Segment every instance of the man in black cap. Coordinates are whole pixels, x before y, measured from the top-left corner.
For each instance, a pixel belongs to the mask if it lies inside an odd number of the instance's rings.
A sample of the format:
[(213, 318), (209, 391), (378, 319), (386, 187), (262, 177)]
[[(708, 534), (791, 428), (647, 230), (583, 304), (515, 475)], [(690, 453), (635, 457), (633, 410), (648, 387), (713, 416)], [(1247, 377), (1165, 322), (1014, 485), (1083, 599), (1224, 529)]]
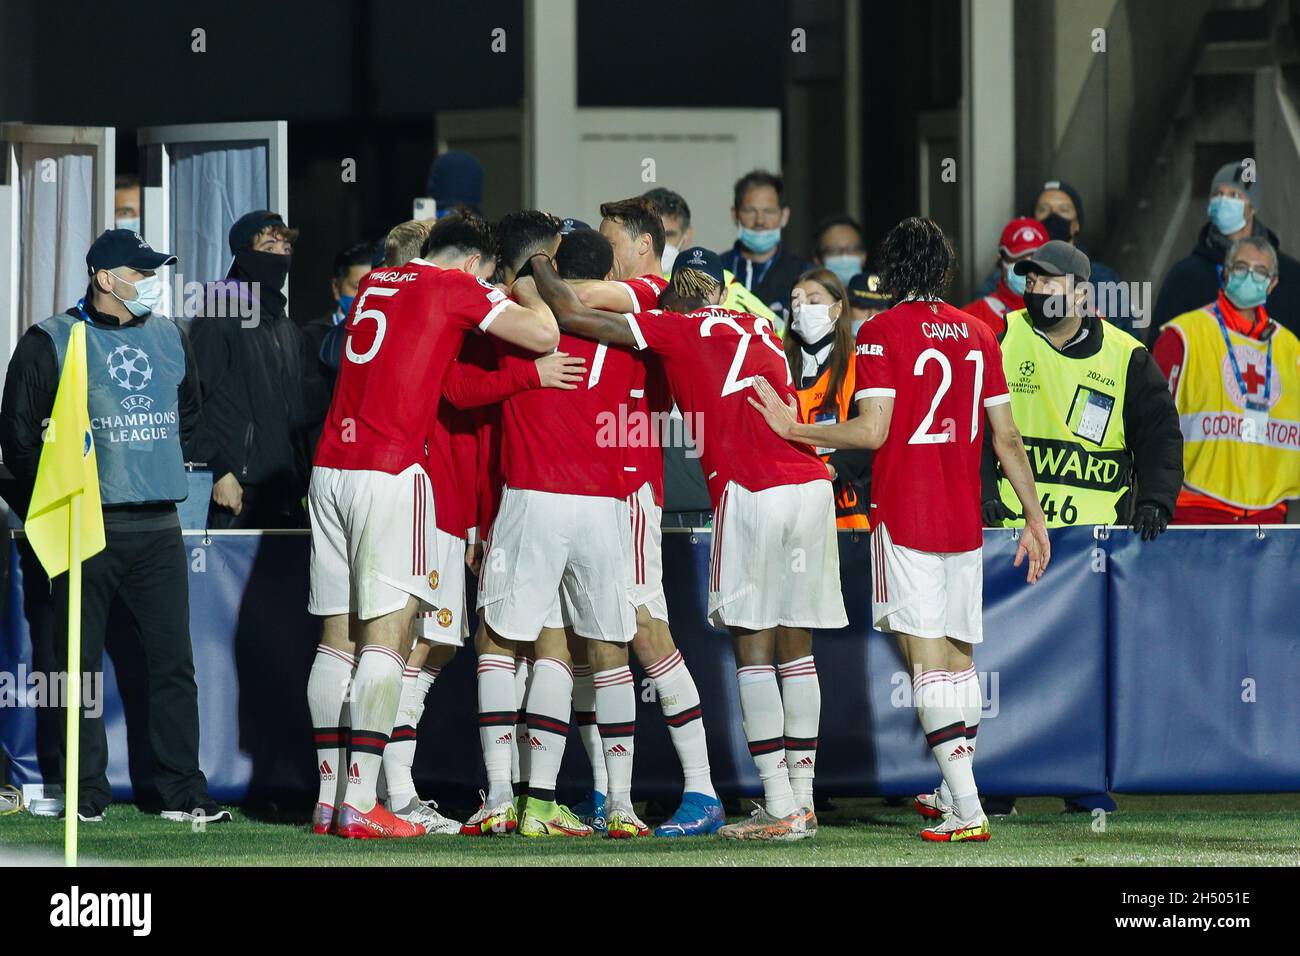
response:
[[(118, 229), (103, 232), (86, 255), (90, 280), (85, 296), (66, 312), (43, 320), (23, 334), (10, 362), (0, 413), (0, 447), (18, 486), (14, 509), (24, 516), (31, 496), (45, 428), (51, 413), (72, 330), (80, 322), (86, 327), (89, 414), (98, 464), (106, 547), (83, 563), (81, 671), (100, 676), (110, 610), (118, 600), (136, 623), (147, 666), (151, 742), (157, 767), (156, 780), (166, 819), (209, 822), (229, 821), (230, 815), (212, 802), (198, 762), (199, 726), (189, 627), (187, 559), (175, 504), (188, 494), (181, 447), (200, 418), (201, 401), (196, 370), (184, 333), (159, 308), (164, 286), (158, 269), (177, 263), (176, 257), (155, 251), (135, 232)], [(80, 726), (80, 819), (98, 822), (112, 797), (107, 776), (107, 741), (100, 706), (83, 714)], [(68, 669), (66, 642), (68, 587), (66, 572), (50, 582), (55, 620), (53, 657), (60, 672)]]
[[(1013, 266), (1015, 272), (1026, 277), (1023, 309), (1008, 313), (1001, 341), (1003, 367), (1009, 386), (1012, 412), (1026, 448), (1047, 527), (1130, 524), (1143, 540), (1152, 540), (1165, 530), (1182, 484), (1182, 438), (1177, 410), (1160, 369), (1146, 348), (1133, 336), (1100, 319), (1088, 305), (1091, 265), (1085, 253), (1066, 241), (1052, 239)], [(986, 526), (1024, 526), (1019, 504), (1010, 483), (997, 464), (990, 442), (985, 441), (982, 466), (982, 516)], [(1109, 795), (1097, 794), (1067, 799), (1070, 810), (1115, 809)], [(1010, 812), (1011, 802), (994, 800), (986, 807), (991, 814)]]
[[(1158, 330), (1171, 320), (1215, 300), (1226, 277), (1222, 273), (1225, 255), (1234, 242), (1245, 237), (1265, 239), (1278, 251), (1278, 236), (1260, 220), (1263, 195), (1256, 168), (1245, 161), (1227, 163), (1217, 171), (1210, 184), (1206, 221), (1199, 232), (1195, 247), (1189, 255), (1173, 264), (1163, 281), (1155, 304), (1153, 327)], [(1300, 261), (1277, 251), (1279, 280), (1269, 292), (1265, 305), (1268, 314), (1294, 333), (1300, 336)]]
[(212, 528), (283, 528), (304, 524), (302, 502), (309, 472), (308, 429), (324, 401), (324, 385), (300, 329), (287, 317), (284, 291), (297, 230), (288, 228), (279, 214), (260, 209), (242, 216), (231, 228), (228, 241), (234, 258), (226, 279), (208, 287), (203, 315), (196, 317), (190, 329), (204, 396), (204, 416), (194, 435), (191, 458), (209, 463), (214, 479), (209, 524)]
[(854, 276), (848, 285), (849, 303), (852, 315), (852, 329), (855, 336), (862, 323), (890, 308), (895, 304), (893, 299), (885, 289), (880, 274), (873, 272), (863, 272)]
[[(1050, 240), (1057, 240), (1079, 247), (1079, 238), (1084, 222), (1084, 207), (1081, 195), (1073, 185), (1063, 180), (1053, 179), (1044, 182), (1035, 201), (1031, 216), (1042, 224)], [(1114, 325), (1126, 331), (1133, 331), (1135, 318), (1126, 288), (1121, 290), (1119, 274), (1110, 266), (1090, 259), (1091, 268), (1090, 279), (1095, 295), (1094, 301), (1103, 302), (1114, 307), (1100, 313)], [(1002, 268), (999, 263), (986, 278), (976, 298), (992, 295), (1002, 277)]]

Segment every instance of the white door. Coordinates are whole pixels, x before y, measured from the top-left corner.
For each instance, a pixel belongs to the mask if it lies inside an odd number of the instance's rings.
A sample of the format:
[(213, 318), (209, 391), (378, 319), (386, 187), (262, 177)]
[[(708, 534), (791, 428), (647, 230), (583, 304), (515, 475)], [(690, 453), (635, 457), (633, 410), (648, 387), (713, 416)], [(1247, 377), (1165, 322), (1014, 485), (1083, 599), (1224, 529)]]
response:
[(97, 234), (113, 225), (115, 130), (110, 127), (91, 127), (0, 124), (0, 158), (3, 162), (0, 180), (0, 343), (3, 347), (0, 381), (19, 337), (32, 325), (75, 304), (84, 294), (88, 282), (85, 255)]
[[(280, 213), (288, 222), (287, 124), (283, 121), (199, 124), (141, 128), (137, 137), (141, 148), (142, 228), (145, 239), (155, 248), (177, 255), (176, 273), (183, 283), (204, 283), (224, 278), (233, 260), (228, 243), (228, 231), (236, 219), (252, 210), (267, 209)], [(163, 310), (176, 315), (169, 297), (181, 286), (171, 283)]]

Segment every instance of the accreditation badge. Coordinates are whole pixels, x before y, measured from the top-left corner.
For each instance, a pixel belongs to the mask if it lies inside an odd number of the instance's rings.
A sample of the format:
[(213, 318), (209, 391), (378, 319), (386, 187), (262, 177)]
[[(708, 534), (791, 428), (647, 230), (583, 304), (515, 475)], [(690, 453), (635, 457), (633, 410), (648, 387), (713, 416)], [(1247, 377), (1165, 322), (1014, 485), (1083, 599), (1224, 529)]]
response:
[(1097, 444), (1102, 444), (1115, 404), (1114, 397), (1085, 386), (1078, 386), (1067, 417), (1067, 426), (1075, 435)]
[[(813, 424), (820, 425), (833, 425), (838, 423), (839, 417), (836, 412), (819, 411), (814, 413), (813, 420)], [(816, 452), (819, 456), (828, 455), (837, 449), (826, 447), (817, 446)]]
[(1247, 401), (1244, 408), (1241, 437), (1243, 441), (1261, 444), (1266, 444), (1269, 418), (1269, 406), (1265, 403)]

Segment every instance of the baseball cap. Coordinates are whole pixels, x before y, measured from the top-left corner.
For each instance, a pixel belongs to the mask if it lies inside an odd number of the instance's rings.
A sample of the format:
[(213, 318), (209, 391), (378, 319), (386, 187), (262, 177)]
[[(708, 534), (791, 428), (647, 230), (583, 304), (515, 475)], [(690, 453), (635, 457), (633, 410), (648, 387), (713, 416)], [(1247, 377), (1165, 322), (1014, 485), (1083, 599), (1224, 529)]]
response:
[(1066, 193), (1072, 201), (1076, 211), (1076, 219), (1081, 229), (1084, 224), (1084, 211), (1081, 196), (1076, 188), (1069, 183), (1061, 180), (1050, 180), (1043, 183), (1039, 193), (1055, 190)]
[(1072, 275), (1083, 282), (1090, 278), (1091, 268), (1088, 256), (1072, 244), (1061, 240), (1052, 240), (1043, 244), (1028, 258), (1018, 261), (1012, 268), (1017, 275), (1026, 275), (1030, 272), (1056, 276)]
[(1211, 194), (1222, 185), (1230, 185), (1245, 193), (1252, 206), (1258, 209), (1262, 198), (1262, 193), (1257, 179), (1253, 177), (1248, 181), (1244, 180), (1245, 168), (1240, 162), (1230, 162), (1221, 167), (1215, 174), (1210, 185)]
[(560, 235), (565, 237), (576, 230), (592, 228), (588, 224), (578, 219), (570, 217), (561, 220)]
[(892, 307), (895, 303), (893, 299), (884, 292), (883, 281), (878, 273), (859, 273), (850, 280), (848, 290), (851, 307), (880, 309)]
[(703, 247), (694, 246), (680, 252), (673, 264), (672, 274), (674, 278), (683, 270), (693, 270), (702, 272), (712, 278), (720, 288), (724, 285), (724, 271), (720, 257), (715, 253)]
[(86, 255), (88, 273), (93, 274), (100, 269), (111, 269), (124, 266), (139, 271), (154, 271), (165, 265), (174, 265), (178, 261), (175, 255), (154, 251), (139, 233), (126, 229), (111, 229), (103, 232), (91, 245)]
[(1007, 259), (1016, 259), (1050, 241), (1046, 230), (1038, 220), (1026, 217), (1012, 219), (1005, 227), (1000, 237), (999, 250)]

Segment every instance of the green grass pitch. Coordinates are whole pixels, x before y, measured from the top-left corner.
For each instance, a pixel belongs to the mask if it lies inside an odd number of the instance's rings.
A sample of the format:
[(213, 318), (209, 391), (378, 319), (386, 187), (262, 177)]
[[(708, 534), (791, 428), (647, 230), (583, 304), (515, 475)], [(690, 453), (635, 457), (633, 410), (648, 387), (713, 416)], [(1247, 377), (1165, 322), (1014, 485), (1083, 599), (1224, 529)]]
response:
[[(599, 838), (531, 840), (516, 836), (483, 838), (435, 837), (397, 841), (352, 841), (311, 835), (302, 825), (256, 821), (236, 811), (235, 822), (192, 833), (190, 826), (167, 822), (124, 804), (111, 807), (104, 823), (80, 825), (82, 863), (199, 866), (366, 866), (539, 866), (969, 865), (1130, 866), (1223, 865), (1296, 865), (1300, 858), (1300, 793), (1286, 795), (1117, 797), (1120, 811), (1100, 820), (1083, 814), (1063, 814), (1061, 801), (1047, 798), (1021, 799), (1016, 817), (992, 819), (993, 838), (988, 844), (932, 845), (919, 841), (920, 818), (907, 807), (889, 807), (878, 799), (836, 800), (836, 810), (821, 816), (818, 836), (793, 844), (739, 844), (719, 838), (612, 840)], [(62, 821), (23, 814), (0, 817), (0, 863), (62, 859)]]

